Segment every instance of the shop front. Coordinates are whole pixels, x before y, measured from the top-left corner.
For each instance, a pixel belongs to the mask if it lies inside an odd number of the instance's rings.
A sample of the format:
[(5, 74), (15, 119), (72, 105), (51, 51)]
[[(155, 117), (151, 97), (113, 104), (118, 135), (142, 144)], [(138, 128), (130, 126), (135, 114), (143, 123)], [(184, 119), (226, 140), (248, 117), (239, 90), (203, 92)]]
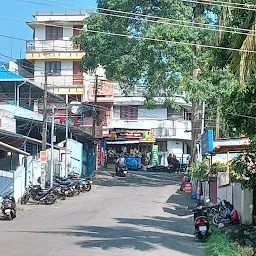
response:
[(155, 141), (152, 135), (151, 130), (139, 129), (110, 129), (109, 136), (106, 141), (107, 157), (107, 161), (108, 165), (115, 164), (115, 161), (119, 155), (130, 156), (140, 157), (143, 161), (146, 156), (150, 158), (151, 153), (153, 145), (154, 145)]

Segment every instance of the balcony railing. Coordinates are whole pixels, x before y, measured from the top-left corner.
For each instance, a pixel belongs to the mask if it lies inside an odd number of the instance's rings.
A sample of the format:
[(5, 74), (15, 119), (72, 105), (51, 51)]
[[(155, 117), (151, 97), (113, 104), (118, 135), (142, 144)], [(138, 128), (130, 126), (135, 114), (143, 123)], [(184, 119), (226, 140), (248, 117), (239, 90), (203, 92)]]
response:
[[(82, 78), (80, 77), (75, 77), (77, 76), (70, 74), (72, 75), (59, 75), (53, 76), (55, 75), (49, 75), (47, 79), (48, 88), (65, 87), (83, 87), (84, 82)], [(44, 74), (39, 74), (41, 75), (36, 75), (33, 77), (29, 78), (30, 81), (34, 82), (39, 86), (44, 84), (45, 83), (45, 79)]]
[(27, 41), (26, 42), (26, 48), (27, 52), (43, 52), (47, 51), (49, 52), (54, 51), (59, 52), (76, 51), (80, 51), (79, 47), (76, 44), (75, 46), (71, 40), (29, 40)]
[(169, 137), (176, 136), (176, 128), (153, 128), (152, 131), (155, 138), (159, 138), (163, 137), (164, 138)]

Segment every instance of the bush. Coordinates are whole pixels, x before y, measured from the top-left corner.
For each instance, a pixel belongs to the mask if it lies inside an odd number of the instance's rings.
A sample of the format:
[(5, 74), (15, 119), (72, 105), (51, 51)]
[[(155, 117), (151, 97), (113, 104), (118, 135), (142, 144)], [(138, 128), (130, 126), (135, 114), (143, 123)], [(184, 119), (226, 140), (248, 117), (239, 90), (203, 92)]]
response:
[(204, 159), (200, 162), (192, 163), (191, 168), (191, 173), (193, 177), (200, 179), (204, 179), (208, 178), (209, 170), (208, 160), (206, 159)]
[(206, 256), (252, 256), (254, 255), (253, 248), (249, 247), (243, 247), (240, 245), (236, 243), (234, 243), (228, 235), (219, 231), (215, 231), (209, 238), (206, 244)]
[(232, 179), (236, 180), (237, 182), (241, 183), (242, 187), (249, 188), (254, 188), (256, 185), (256, 154), (253, 152), (243, 152), (245, 153), (239, 155), (231, 161), (231, 171)]
[(213, 176), (217, 176), (218, 172), (226, 172), (227, 170), (227, 164), (219, 162), (215, 162), (210, 168), (210, 174)]

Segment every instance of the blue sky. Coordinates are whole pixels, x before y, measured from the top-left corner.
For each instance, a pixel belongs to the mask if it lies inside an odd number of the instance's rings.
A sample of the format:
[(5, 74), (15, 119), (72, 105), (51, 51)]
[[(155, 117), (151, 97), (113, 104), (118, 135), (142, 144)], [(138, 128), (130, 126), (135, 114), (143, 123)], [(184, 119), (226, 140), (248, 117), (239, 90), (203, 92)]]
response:
[[(15, 0), (4, 0), (1, 4), (0, 27), (0, 34), (14, 37), (21, 38), (28, 40), (32, 40), (32, 29), (26, 25), (25, 21), (32, 21), (33, 19), (32, 15), (33, 11), (47, 10), (53, 10), (66, 11), (68, 6), (71, 9), (85, 9), (88, 7), (96, 6), (96, 0), (62, 0), (66, 3), (60, 4), (61, 0), (56, 0), (56, 2), (49, 0), (27, 0), (33, 2), (43, 3), (46, 5), (42, 5)], [(19, 41), (17, 40), (4, 38), (0, 36), (0, 53), (9, 56), (13, 58), (20, 58), (20, 53), (23, 58), (25, 55), (25, 41)], [(16, 21), (5, 19), (3, 18), (12, 18), (22, 20), (20, 21)], [(77, 4), (77, 6), (72, 6), (72, 4)], [(73, 3), (68, 5), (67, 2)], [(53, 6), (45, 6), (48, 4)], [(0, 61), (4, 61), (1, 58)]]

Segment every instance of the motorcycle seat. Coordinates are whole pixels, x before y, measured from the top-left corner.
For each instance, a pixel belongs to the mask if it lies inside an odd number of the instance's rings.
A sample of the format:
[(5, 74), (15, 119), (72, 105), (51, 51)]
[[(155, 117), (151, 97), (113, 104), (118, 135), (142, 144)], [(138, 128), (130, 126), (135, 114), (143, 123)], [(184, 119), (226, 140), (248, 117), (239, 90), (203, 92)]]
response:
[(71, 184), (71, 182), (69, 181), (64, 181), (60, 182), (60, 185), (66, 185), (66, 186)]

